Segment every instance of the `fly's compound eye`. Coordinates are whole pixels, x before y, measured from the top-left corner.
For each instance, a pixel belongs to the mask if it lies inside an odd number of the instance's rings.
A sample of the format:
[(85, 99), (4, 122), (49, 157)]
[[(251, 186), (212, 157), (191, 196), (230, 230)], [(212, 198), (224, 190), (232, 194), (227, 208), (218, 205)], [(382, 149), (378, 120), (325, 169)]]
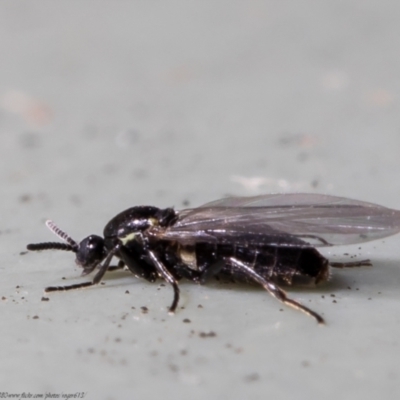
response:
[(91, 235), (86, 238), (80, 242), (76, 257), (76, 263), (84, 268), (84, 270), (88, 269), (90, 273), (90, 271), (96, 266), (104, 259), (105, 255), (104, 240), (101, 236)]

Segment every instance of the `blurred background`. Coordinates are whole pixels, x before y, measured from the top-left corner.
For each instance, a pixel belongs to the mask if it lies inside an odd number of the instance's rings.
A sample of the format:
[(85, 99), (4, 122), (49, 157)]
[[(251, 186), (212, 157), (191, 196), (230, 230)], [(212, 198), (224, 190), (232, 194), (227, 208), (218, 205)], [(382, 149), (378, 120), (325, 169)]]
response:
[(322, 330), (304, 315), (285, 309), (261, 290), (214, 284), (201, 288), (189, 283), (182, 284), (184, 310), (171, 319), (165, 312), (172, 295), (170, 288), (135, 280), (130, 274), (111, 274), (105, 286), (66, 294), (57, 292), (46, 302), (41, 301), (43, 286), (80, 281), (71, 254), (20, 254), (29, 242), (55, 240), (42, 223), (51, 217), (77, 241), (91, 233), (101, 234), (104, 225), (117, 213), (133, 205), (192, 207), (228, 195), (253, 195), (272, 192), (317, 192), (346, 196), (400, 209), (399, 19), (400, 3), (393, 1), (223, 1), (39, 1), (5, 0), (0, 3), (0, 125), (1, 189), (0, 264), (3, 325), (0, 354), (0, 390), (10, 393), (85, 393), (86, 398), (106, 399), (170, 397), (189, 398), (310, 398), (315, 397), (351, 399), (373, 399), (385, 393), (389, 399), (399, 396), (397, 359), (400, 329), (398, 285), (400, 281), (398, 238), (329, 253), (333, 258), (348, 252), (362, 258), (372, 258), (376, 269), (339, 271), (326, 288), (307, 290), (293, 288), (291, 295), (324, 315), (330, 325)]

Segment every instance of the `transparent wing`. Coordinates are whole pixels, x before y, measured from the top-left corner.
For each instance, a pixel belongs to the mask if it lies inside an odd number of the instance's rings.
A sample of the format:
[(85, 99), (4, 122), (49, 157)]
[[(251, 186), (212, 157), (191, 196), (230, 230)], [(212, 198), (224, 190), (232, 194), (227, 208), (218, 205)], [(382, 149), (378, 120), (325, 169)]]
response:
[(297, 193), (293, 194), (274, 194), (251, 197), (232, 197), (211, 202), (195, 209), (180, 210), (178, 221), (171, 227), (166, 230), (153, 233), (159, 238), (166, 240), (171, 240), (186, 244), (193, 244), (200, 241), (205, 242), (247, 244), (267, 244), (285, 246), (322, 246), (352, 244), (369, 241), (385, 237), (400, 232), (400, 211), (369, 203), (335, 196), (316, 194)]

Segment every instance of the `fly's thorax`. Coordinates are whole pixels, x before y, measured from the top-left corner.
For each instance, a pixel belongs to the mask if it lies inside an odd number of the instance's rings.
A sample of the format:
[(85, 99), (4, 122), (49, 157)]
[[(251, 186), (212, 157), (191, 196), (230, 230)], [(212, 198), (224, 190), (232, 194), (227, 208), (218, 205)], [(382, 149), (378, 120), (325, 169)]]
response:
[(141, 238), (141, 234), (137, 232), (132, 232), (125, 235), (126, 236), (119, 237), (120, 240), (123, 245), (125, 246), (134, 241), (136, 241)]
[(151, 228), (158, 227), (166, 227), (174, 221), (176, 217), (176, 214), (174, 210), (169, 208), (165, 209), (161, 209), (151, 206), (138, 206), (127, 209), (113, 218), (106, 226), (104, 230), (104, 238), (118, 237), (123, 244), (133, 241), (138, 240), (138, 237), (142, 237), (142, 234)]

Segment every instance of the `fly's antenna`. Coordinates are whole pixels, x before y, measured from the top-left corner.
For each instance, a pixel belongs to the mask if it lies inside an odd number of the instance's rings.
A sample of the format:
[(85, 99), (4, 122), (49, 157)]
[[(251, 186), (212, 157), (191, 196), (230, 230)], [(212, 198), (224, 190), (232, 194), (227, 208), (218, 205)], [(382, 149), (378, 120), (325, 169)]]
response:
[(67, 234), (59, 228), (57, 226), (53, 221), (49, 220), (46, 221), (46, 226), (56, 235), (60, 238), (68, 243), (73, 249), (77, 249), (78, 248), (78, 244)]
[(76, 253), (79, 247), (77, 243), (67, 234), (59, 228), (57, 226), (53, 221), (47, 219), (46, 225), (52, 232), (67, 243), (67, 244), (55, 242), (48, 242), (33, 244), (28, 244), (27, 249), (32, 251), (47, 250), (53, 249), (58, 250), (72, 251)]

